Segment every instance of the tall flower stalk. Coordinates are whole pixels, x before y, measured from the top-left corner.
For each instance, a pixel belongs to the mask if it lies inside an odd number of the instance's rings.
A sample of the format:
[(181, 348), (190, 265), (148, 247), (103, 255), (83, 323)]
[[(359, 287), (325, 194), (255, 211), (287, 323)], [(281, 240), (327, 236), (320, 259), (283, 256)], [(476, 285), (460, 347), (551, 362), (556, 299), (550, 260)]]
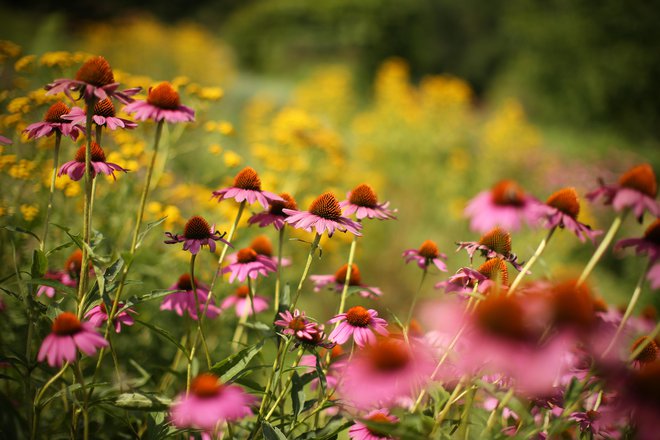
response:
[(617, 215), (603, 239), (589, 261), (578, 279), (577, 284), (578, 286), (584, 283), (600, 260), (616, 235), (629, 211), (627, 209)]
[(62, 134), (58, 131), (56, 134), (53, 156), (53, 168), (50, 185), (49, 192), (47, 209), (45, 219), (44, 232), (40, 246), (40, 250), (44, 253), (46, 245), (49, 229), (50, 218), (52, 210), (55, 186), (57, 176), (58, 168), (60, 147)]

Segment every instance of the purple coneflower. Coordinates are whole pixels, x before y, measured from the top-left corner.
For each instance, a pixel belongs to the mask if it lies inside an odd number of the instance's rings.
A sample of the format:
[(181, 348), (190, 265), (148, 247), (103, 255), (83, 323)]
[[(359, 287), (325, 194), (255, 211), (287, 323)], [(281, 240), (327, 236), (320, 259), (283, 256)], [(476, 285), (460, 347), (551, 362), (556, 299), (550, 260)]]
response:
[[(66, 260), (63, 271), (55, 271), (46, 273), (44, 278), (57, 281), (68, 287), (77, 287), (82, 265), (82, 252), (80, 249), (76, 249)], [(37, 292), (37, 296), (41, 296), (43, 294), (51, 298), (55, 296), (55, 288), (50, 286), (40, 286)], [(90, 272), (93, 270), (90, 262), (89, 268)]]
[(220, 241), (231, 247), (231, 243), (223, 238), (226, 233), (220, 234), (220, 232), (215, 230), (215, 225), (211, 226), (202, 216), (193, 216), (187, 222), (185, 226), (183, 235), (173, 234), (169, 232), (164, 232), (170, 239), (163, 242), (169, 244), (184, 243), (183, 250), (190, 251), (193, 255), (199, 253), (202, 246), (207, 245), (212, 253), (216, 251), (216, 241)]
[(395, 215), (396, 210), (388, 210), (389, 202), (382, 203), (378, 203), (377, 195), (369, 185), (365, 184), (360, 184), (347, 194), (347, 200), (341, 202), (340, 205), (343, 210), (343, 214), (347, 216), (355, 214), (356, 218), (360, 220), (364, 218), (376, 218), (382, 220), (391, 219), (395, 219)]
[(319, 328), (316, 324), (305, 317), (305, 313), (296, 309), (293, 314), (288, 310), (279, 313), (279, 316), (283, 319), (276, 320), (274, 324), (283, 328), (280, 333), (288, 335), (292, 335), (301, 340), (313, 341), (319, 332)]
[(233, 283), (237, 278), (239, 282), (244, 282), (247, 278), (256, 279), (259, 275), (266, 276), (271, 272), (277, 271), (277, 263), (271, 258), (259, 254), (251, 248), (247, 247), (240, 250), (236, 253), (228, 256), (228, 260), (230, 264), (222, 269), (222, 274), (230, 273), (230, 278), (229, 282)]
[[(253, 307), (252, 309), (252, 304), (249, 298), (249, 290), (248, 286), (244, 285), (238, 287), (233, 294), (226, 297), (219, 307), (224, 310), (234, 306), (237, 316), (252, 315)], [(267, 298), (255, 294), (253, 300), (255, 314), (268, 309), (269, 304)]]
[(287, 193), (282, 193), (279, 195), (282, 200), (274, 200), (269, 202), (269, 207), (267, 211), (263, 211), (252, 215), (248, 220), (249, 225), (258, 223), (261, 228), (272, 224), (278, 232), (285, 226), (285, 219), (289, 216), (283, 212), (283, 209), (297, 210), (298, 207), (293, 197)]
[(168, 82), (164, 82), (149, 89), (146, 101), (134, 101), (123, 108), (126, 113), (133, 114), (137, 120), (144, 120), (151, 119), (158, 122), (163, 120), (172, 123), (194, 121), (194, 110), (180, 103), (180, 98), (178, 93)]
[[(84, 315), (95, 327), (101, 327), (108, 319), (108, 313), (105, 304), (102, 302), (91, 309)], [(118, 313), (113, 317), (113, 322), (116, 333), (120, 333), (122, 324), (126, 326), (132, 326), (135, 322), (133, 317), (129, 313), (137, 314), (132, 308), (128, 308)], [(117, 310), (121, 310), (125, 303), (119, 302)]]
[(223, 200), (232, 198), (238, 202), (242, 202), (246, 201), (251, 204), (259, 202), (264, 209), (268, 208), (269, 203), (276, 201), (285, 201), (281, 197), (273, 193), (261, 190), (261, 181), (256, 171), (250, 167), (246, 167), (235, 176), (234, 182), (232, 187), (224, 188), (213, 192), (213, 198), (217, 197), (219, 202)]
[[(276, 265), (278, 261), (278, 257), (273, 255), (273, 249), (272, 244), (270, 240), (267, 236), (263, 235), (259, 235), (252, 240), (249, 246), (252, 249), (258, 254), (270, 258)], [(280, 260), (283, 267), (289, 266), (291, 263), (291, 259), (284, 257)]]
[(374, 331), (384, 336), (389, 334), (386, 328), (387, 324), (386, 320), (378, 317), (378, 312), (372, 309), (366, 309), (361, 306), (354, 306), (345, 313), (341, 313), (330, 320), (329, 323), (340, 323), (329, 335), (330, 340), (339, 344), (344, 344), (352, 335), (356, 344), (360, 347), (373, 344), (377, 341)]
[(50, 106), (45, 114), (43, 121), (31, 124), (23, 132), (27, 133), (28, 139), (34, 139), (46, 136), (50, 136), (55, 133), (58, 132), (65, 136), (71, 137), (75, 141), (84, 130), (77, 122), (68, 120), (64, 116), (68, 114), (71, 110), (62, 102), (58, 102)]
[(4, 136), (0, 135), (0, 145), (9, 145), (13, 144), (13, 141), (10, 139)]
[(616, 243), (614, 250), (619, 250), (628, 247), (634, 247), (637, 254), (647, 254), (652, 264), (656, 262), (660, 257), (660, 219), (656, 219), (646, 230), (643, 237), (639, 238), (635, 238), (623, 239)]
[[(204, 306), (208, 298), (209, 293), (208, 286), (195, 279), (195, 284), (197, 295), (197, 302), (195, 300), (193, 292), (193, 288), (190, 275), (186, 273), (180, 276), (177, 282), (168, 289), (177, 291), (167, 295), (160, 306), (160, 310), (172, 310), (180, 316), (183, 316), (185, 312), (194, 320), (198, 320), (198, 312), (197, 303), (199, 303), (199, 312), (203, 311)], [(206, 317), (212, 319), (216, 317), (221, 313), (221, 309), (216, 306), (214, 300), (210, 299), (206, 313)]]
[[(318, 292), (324, 287), (329, 285), (331, 289), (335, 290), (336, 292), (341, 293), (345, 283), (348, 270), (348, 264), (344, 264), (334, 275), (313, 275), (309, 277), (314, 284), (314, 291)], [(352, 264), (351, 275), (349, 281), (349, 286), (363, 288), (357, 292), (363, 297), (369, 297), (382, 296), (382, 291), (377, 287), (372, 287), (361, 283), (361, 274), (356, 264)]]
[[(356, 421), (349, 430), (349, 436), (351, 440), (385, 440), (392, 439), (392, 437), (385, 433), (380, 432), (378, 429), (370, 428), (360, 421)], [(392, 424), (397, 423), (399, 419), (395, 416), (391, 415), (386, 408), (373, 410), (366, 414), (362, 419), (367, 420), (372, 422)]]
[(655, 174), (652, 167), (648, 164), (642, 164), (632, 168), (622, 175), (620, 177), (617, 184), (607, 185), (601, 182), (601, 186), (597, 189), (589, 193), (586, 197), (592, 202), (602, 196), (606, 205), (611, 204), (617, 212), (625, 209), (630, 208), (641, 223), (644, 212), (648, 211), (655, 217), (660, 217), (660, 205), (655, 199), (657, 195), (657, 182)]
[[(103, 150), (96, 142), (92, 141), (91, 146), (91, 168), (90, 170), (92, 179), (99, 173), (110, 175), (116, 180), (114, 173), (116, 171), (128, 172), (129, 171), (114, 163), (106, 162), (105, 154)], [(67, 174), (72, 180), (77, 181), (84, 176), (86, 165), (85, 161), (86, 147), (82, 145), (78, 150), (73, 161), (66, 162), (59, 168), (58, 177)]]
[[(95, 103), (94, 107), (92, 121), (99, 126), (106, 126), (109, 130), (114, 130), (118, 128), (131, 129), (135, 128), (138, 124), (129, 120), (117, 117), (116, 116), (115, 108), (111, 100), (106, 98)], [(62, 118), (74, 124), (81, 124), (86, 122), (86, 115), (85, 110), (79, 107), (73, 107), (69, 113), (62, 116)]]
[(404, 251), (402, 255), (407, 263), (415, 260), (420, 268), (426, 270), (432, 264), (440, 270), (446, 272), (447, 268), (445, 263), (441, 260), (446, 260), (447, 256), (443, 253), (440, 253), (436, 243), (430, 240), (425, 240), (422, 244), (419, 249), (409, 249)]
[(471, 219), (470, 224), (471, 229), (479, 232), (484, 233), (496, 226), (500, 226), (507, 230), (518, 231), (524, 221), (528, 226), (535, 226), (540, 218), (536, 208), (539, 203), (534, 197), (527, 195), (517, 183), (511, 180), (502, 180), (496, 184), (488, 191), (481, 192), (469, 202), (464, 213)]
[[(72, 100), (75, 100), (83, 98), (87, 101), (94, 100), (102, 100), (111, 97), (113, 97), (125, 104), (132, 101), (131, 96), (137, 93), (141, 89), (137, 88), (121, 91), (117, 90), (119, 83), (114, 81), (114, 75), (110, 66), (106, 59), (100, 56), (96, 56), (89, 59), (82, 65), (76, 74), (75, 79), (57, 79), (52, 83), (45, 86), (48, 95), (63, 92)], [(76, 91), (79, 92), (78, 98), (74, 98), (71, 93)]]
[(242, 390), (239, 386), (233, 385), (221, 384), (218, 377), (210, 373), (202, 373), (191, 382), (189, 394), (181, 393), (176, 399), (171, 408), (171, 415), (174, 425), (181, 428), (190, 427), (213, 431), (221, 424), (227, 421), (234, 421), (248, 416), (252, 414), (250, 407), (256, 399)]
[(558, 227), (562, 228), (566, 228), (571, 231), (583, 242), (588, 238), (594, 243), (597, 236), (603, 233), (599, 230), (592, 230), (591, 227), (578, 221), (577, 218), (580, 211), (580, 205), (577, 192), (574, 188), (564, 188), (552, 194), (543, 206), (538, 209), (542, 212), (546, 219), (546, 227), (550, 229)]
[(74, 313), (64, 312), (56, 317), (52, 325), (52, 331), (43, 341), (36, 359), (41, 362), (47, 359), (48, 364), (53, 367), (60, 367), (66, 362), (74, 362), (76, 359), (76, 348), (90, 357), (95, 354), (98, 348), (108, 346), (108, 342), (99, 334), (96, 331), (94, 326), (88, 322), (81, 322)]
[(495, 228), (483, 235), (478, 242), (458, 242), (457, 252), (464, 248), (466, 250), (472, 263), (474, 255), (478, 250), (481, 254), (481, 256), (487, 259), (498, 258), (508, 262), (515, 267), (518, 271), (522, 271), (522, 265), (518, 263), (516, 254), (511, 252), (511, 235), (506, 231), (499, 227)]
[(315, 228), (317, 234), (322, 235), (326, 230), (330, 238), (334, 234), (335, 230), (345, 232), (347, 231), (357, 236), (362, 236), (360, 232), (362, 225), (347, 218), (342, 216), (341, 208), (337, 199), (331, 192), (325, 192), (314, 200), (309, 207), (308, 211), (301, 211), (283, 208), (284, 213), (290, 216), (284, 220), (294, 227), (310, 232)]
[(503, 259), (497, 258), (493, 258), (485, 262), (476, 270), (466, 267), (460, 269), (446, 281), (439, 282), (434, 285), (435, 289), (444, 288), (445, 293), (470, 294), (473, 290), (475, 285), (477, 285), (477, 291), (483, 294), (487, 292), (492, 286), (500, 284), (505, 287), (508, 283), (508, 272), (507, 267)]

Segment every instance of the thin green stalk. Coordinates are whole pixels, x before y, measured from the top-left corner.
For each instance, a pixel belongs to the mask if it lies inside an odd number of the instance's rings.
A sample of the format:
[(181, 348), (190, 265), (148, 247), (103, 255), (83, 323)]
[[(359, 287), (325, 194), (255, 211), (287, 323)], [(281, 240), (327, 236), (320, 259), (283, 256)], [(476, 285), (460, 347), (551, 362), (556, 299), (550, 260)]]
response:
[[(265, 415), (264, 420), (267, 421), (273, 413), (277, 407), (279, 403), (284, 397), (287, 391), (290, 384), (291, 384), (294, 372), (292, 371), (284, 385), (281, 392), (274, 402), (269, 412)], [(297, 356), (291, 367), (293, 371), (298, 365), (302, 357), (303, 353), (303, 348), (301, 347), (298, 351)]]
[(453, 391), (449, 397), (443, 408), (438, 414), (435, 420), (434, 426), (430, 435), (433, 436), (444, 420), (449, 410), (453, 404), (461, 390), (465, 382), (465, 378), (461, 378), (461, 379), (455, 387)]
[(404, 333), (407, 337), (414, 310), (423, 285), (427, 274), (427, 268), (423, 269), (423, 270), (421, 279), (418, 288), (415, 293), (413, 297), (412, 302), (408, 314), (405, 325)]
[(491, 412), (487, 421), (486, 426), (482, 435), (488, 434), (492, 428), (497, 414), (500, 411), (506, 406), (513, 395), (514, 389), (511, 387)]
[(33, 409), (32, 429), (30, 438), (33, 440), (35, 439), (38, 431), (38, 424), (40, 412), (39, 406), (41, 399), (48, 388), (57, 380), (61, 377), (69, 366), (68, 362), (65, 362), (59, 371), (45, 383), (35, 398), (33, 405), (34, 411)]
[(518, 274), (509, 288), (506, 295), (511, 295), (516, 289), (524, 277), (537, 260), (542, 254), (555, 231), (557, 227), (552, 227), (549, 231), (547, 235), (540, 243), (538, 247), (533, 255)]
[[(240, 316), (231, 342), (232, 352), (236, 352), (238, 351), (243, 334), (249, 311), (248, 307), (244, 307), (242, 312)], [(252, 283), (250, 278), (248, 276), (248, 284), (249, 298), (251, 302), (253, 317), (255, 314), (253, 296), (254, 295)]]
[(609, 246), (622, 224), (629, 211), (627, 208), (615, 218), (610, 228), (594, 253), (577, 281), (576, 286), (579, 286), (584, 283), (602, 257), (605, 251)]
[(56, 130), (55, 144), (53, 158), (53, 168), (50, 185), (48, 202), (45, 219), (44, 232), (40, 246), (40, 250), (44, 253), (46, 245), (49, 229), (50, 218), (52, 210), (55, 186), (57, 175), (59, 160), (59, 156), (62, 133)]
[(319, 247), (319, 244), (321, 237), (317, 232), (311, 244), (310, 249), (304, 270), (298, 285), (295, 296), (290, 308), (292, 310), (294, 310), (302, 290), (302, 287), (307, 276), (315, 253), (317, 248)]
[(89, 428), (87, 407), (89, 395), (86, 394), (86, 387), (83, 375), (80, 367), (80, 363), (79, 361), (75, 363), (75, 368), (72, 368), (75, 376), (78, 382), (82, 386), (81, 392), (83, 396), (83, 401), (81, 409), (83, 416), (83, 436), (84, 440), (88, 440), (89, 436)]
[[(89, 221), (88, 229), (91, 230), (92, 211), (95, 197), (96, 179), (93, 179), (89, 201), (88, 211), (89, 215), (88, 217)], [(77, 312), (78, 319), (82, 319), (82, 317), (85, 311), (84, 308), (87, 299), (87, 295), (91, 292), (86, 288), (82, 291), (82, 297), (79, 297), (79, 302)], [(81, 265), (81, 272), (79, 280), (79, 283), (82, 283), (82, 277), (85, 272), (89, 277), (89, 266), (91, 262), (87, 261), (89, 262), (84, 266)], [(84, 269), (86, 266), (87, 270)]]
[(277, 270), (277, 274), (275, 290), (274, 309), (276, 313), (279, 311), (280, 298), (281, 282), (282, 251), (284, 239), (284, 234), (285, 228), (283, 227), (279, 230), (278, 243)]
[[(350, 285), (352, 273), (352, 268), (354, 260), (355, 253), (357, 241), (357, 236), (353, 235), (349, 253), (347, 265), (347, 269), (343, 286), (341, 294), (341, 298), (337, 315), (344, 313), (348, 289)], [(338, 321), (335, 325), (335, 329), (339, 325)]]
[[(195, 301), (195, 305), (198, 317), (197, 322), (197, 331), (200, 339), (201, 339), (204, 350), (208, 368), (210, 370), (212, 365), (210, 356), (206, 340), (201, 323), (200, 315), (199, 314), (201, 310), (199, 300), (197, 293), (197, 288), (195, 280), (195, 273), (194, 268), (195, 266), (196, 254), (192, 254), (190, 262), (190, 271), (191, 285)], [(191, 359), (194, 355), (196, 347), (197, 336), (195, 339), (195, 343), (192, 348), (191, 353)]]
[(271, 391), (276, 379), (279, 380), (279, 375), (277, 375), (278, 369), (280, 364), (286, 356), (286, 352), (291, 343), (293, 337), (289, 337), (284, 345), (280, 344), (277, 354), (272, 366), (271, 373), (268, 379), (266, 387), (259, 410), (259, 418), (261, 418), (268, 402), (271, 396)]

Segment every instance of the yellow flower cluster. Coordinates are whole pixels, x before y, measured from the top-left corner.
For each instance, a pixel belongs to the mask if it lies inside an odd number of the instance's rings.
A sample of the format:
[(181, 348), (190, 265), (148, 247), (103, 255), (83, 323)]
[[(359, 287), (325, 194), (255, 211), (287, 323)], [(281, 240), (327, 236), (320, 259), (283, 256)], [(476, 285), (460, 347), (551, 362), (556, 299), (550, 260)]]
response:
[(39, 213), (39, 209), (38, 206), (29, 204), (22, 204), (19, 209), (23, 217), (26, 221), (30, 222), (35, 219), (38, 213)]
[(31, 178), (33, 174), (32, 172), (36, 166), (36, 163), (32, 161), (24, 159), (22, 159), (14, 164), (9, 168), (8, 173), (12, 178), (22, 180), (26, 180)]

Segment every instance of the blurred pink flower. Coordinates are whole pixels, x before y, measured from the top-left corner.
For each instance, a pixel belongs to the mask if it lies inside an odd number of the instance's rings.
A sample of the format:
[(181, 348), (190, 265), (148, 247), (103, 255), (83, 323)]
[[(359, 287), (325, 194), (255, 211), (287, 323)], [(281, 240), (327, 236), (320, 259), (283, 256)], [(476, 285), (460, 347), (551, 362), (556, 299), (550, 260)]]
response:
[[(106, 162), (105, 154), (103, 150), (96, 142), (92, 142), (90, 154), (91, 154), (90, 171), (92, 179), (99, 173), (110, 175), (115, 179), (114, 171), (120, 171), (126, 172), (130, 171), (114, 163)], [(86, 166), (85, 162), (86, 146), (81, 146), (77, 152), (74, 160), (65, 163), (59, 168), (58, 177), (67, 174), (72, 180), (77, 181), (83, 178)]]
[(194, 121), (194, 110), (180, 103), (180, 98), (178, 93), (168, 82), (164, 82), (154, 87), (149, 89), (146, 101), (135, 101), (125, 106), (124, 111), (130, 114), (135, 114), (135, 118), (142, 121), (149, 119), (156, 121), (164, 121), (172, 123)]
[(387, 324), (386, 320), (378, 317), (378, 312), (372, 309), (366, 309), (361, 306), (356, 306), (351, 308), (345, 313), (340, 314), (331, 319), (328, 323), (340, 323), (329, 335), (329, 340), (338, 344), (344, 344), (352, 335), (356, 344), (360, 347), (370, 344), (374, 344), (377, 340), (374, 331), (386, 337), (389, 333), (386, 328)]
[[(319, 292), (323, 287), (327, 286), (339, 293), (343, 291), (343, 289), (347, 274), (348, 265), (344, 264), (334, 275), (313, 275), (309, 277), (314, 284), (314, 291)], [(382, 291), (377, 287), (368, 286), (361, 283), (361, 274), (356, 264), (352, 264), (351, 274), (349, 282), (349, 287), (358, 287), (363, 288), (357, 292), (363, 297), (376, 297), (382, 295)]]
[(446, 260), (447, 256), (443, 253), (440, 253), (436, 244), (436, 243), (430, 240), (426, 240), (422, 244), (419, 249), (409, 249), (404, 251), (402, 255), (406, 263), (413, 261), (416, 261), (419, 267), (425, 270), (432, 264), (445, 273), (447, 270), (446, 264), (441, 260)]
[(255, 279), (260, 275), (265, 277), (269, 273), (277, 271), (277, 263), (271, 258), (259, 254), (249, 247), (241, 249), (236, 253), (228, 257), (229, 264), (221, 270), (223, 274), (230, 273), (229, 283), (233, 283), (236, 279), (240, 282), (244, 282), (248, 278)]
[(595, 238), (603, 232), (599, 230), (592, 230), (591, 227), (578, 221), (577, 218), (580, 211), (580, 205), (577, 193), (574, 188), (564, 188), (552, 194), (548, 199), (545, 205), (539, 206), (539, 211), (543, 213), (546, 221), (546, 228), (551, 229), (556, 227), (565, 228), (573, 232), (583, 243), (588, 237), (595, 245)]
[[(177, 291), (167, 295), (160, 306), (160, 310), (172, 310), (180, 316), (183, 316), (185, 312), (194, 320), (198, 320), (198, 311), (196, 303), (199, 303), (199, 312), (203, 311), (205, 305), (209, 294), (208, 286), (196, 280), (195, 285), (198, 297), (196, 302), (193, 293), (193, 288), (190, 275), (186, 273), (180, 276), (177, 282), (168, 289)], [(206, 317), (212, 319), (218, 316), (222, 310), (215, 305), (215, 301), (211, 299), (206, 313)]]
[(246, 201), (250, 204), (257, 202), (265, 209), (270, 205), (268, 204), (274, 201), (285, 201), (281, 197), (273, 193), (261, 190), (261, 181), (258, 175), (254, 169), (250, 167), (246, 167), (235, 176), (234, 182), (232, 187), (224, 188), (213, 192), (213, 198), (217, 197), (219, 203), (224, 199), (233, 199), (238, 202), (242, 202)]
[(89, 322), (81, 322), (74, 313), (63, 312), (54, 319), (52, 326), (52, 332), (44, 339), (38, 353), (37, 359), (40, 363), (47, 359), (49, 365), (53, 367), (60, 367), (66, 362), (75, 362), (77, 349), (89, 356), (94, 355), (99, 348), (108, 346), (108, 342), (98, 333), (93, 325)]
[[(110, 130), (114, 130), (118, 128), (129, 129), (135, 128), (138, 124), (129, 120), (117, 117), (116, 116), (115, 108), (111, 100), (106, 98), (106, 99), (96, 102), (92, 119), (95, 124), (99, 126), (105, 126)], [(85, 110), (79, 107), (73, 107), (70, 112), (62, 116), (62, 119), (69, 121), (73, 124), (82, 124), (86, 123), (86, 115)]]
[(4, 136), (0, 135), (0, 145), (9, 145), (13, 144), (13, 141), (10, 139)]
[(478, 250), (483, 258), (489, 259), (498, 258), (508, 262), (515, 267), (518, 271), (522, 271), (522, 264), (518, 263), (516, 254), (511, 252), (511, 235), (506, 231), (499, 227), (495, 227), (482, 236), (478, 242), (457, 242), (458, 247), (456, 251), (459, 251), (464, 248), (468, 254), (470, 259), (471, 264), (475, 254)]
[(258, 223), (261, 228), (272, 224), (278, 232), (285, 226), (285, 220), (289, 215), (283, 212), (283, 209), (297, 210), (298, 206), (292, 196), (287, 193), (282, 193), (278, 196), (283, 200), (273, 200), (269, 202), (269, 207), (267, 211), (263, 211), (252, 215), (248, 220), (249, 225)]
[(656, 219), (646, 230), (642, 238), (632, 238), (619, 240), (614, 247), (614, 251), (616, 251), (628, 247), (634, 247), (637, 254), (647, 254), (652, 264), (660, 258), (660, 219)]
[[(84, 315), (95, 327), (101, 327), (108, 319), (108, 315), (105, 303), (102, 302), (92, 308)], [(129, 313), (137, 314), (132, 308), (128, 308), (122, 311), (120, 311), (125, 304), (119, 301), (117, 310), (119, 311), (114, 318), (114, 327), (116, 332), (120, 334), (122, 324), (126, 326), (132, 326), (134, 323), (134, 319)]]
[(347, 216), (355, 214), (356, 218), (360, 220), (367, 218), (371, 219), (376, 218), (382, 220), (391, 219), (395, 219), (396, 210), (388, 210), (389, 202), (379, 203), (375, 192), (368, 184), (360, 184), (347, 194), (347, 199), (339, 203), (343, 210), (343, 214)]
[(36, 139), (45, 136), (50, 136), (55, 133), (58, 132), (65, 136), (68, 136), (75, 141), (84, 130), (77, 122), (66, 120), (65, 115), (69, 113), (70, 109), (62, 102), (55, 102), (47, 111), (42, 121), (35, 123), (29, 125), (23, 132), (28, 134), (28, 139)]
[[(358, 420), (354, 424), (349, 430), (349, 436), (351, 440), (386, 440), (394, 438), (377, 430), (369, 427)], [(398, 422), (398, 418), (390, 414), (386, 408), (373, 410), (366, 414), (362, 419), (364, 419), (375, 422), (393, 424)]]
[[(68, 287), (77, 287), (80, 276), (82, 261), (82, 250), (76, 249), (66, 260), (63, 271), (53, 271), (47, 272), (44, 276), (45, 279), (51, 279), (59, 282)], [(37, 296), (44, 294), (53, 299), (56, 291), (55, 287), (41, 285), (37, 291)], [(89, 270), (91, 274), (93, 271), (90, 262)]]
[[(244, 285), (238, 287), (233, 294), (226, 297), (221, 303), (220, 308), (223, 310), (227, 309), (233, 306), (238, 317), (242, 316), (245, 314), (252, 315), (252, 305), (249, 296), (249, 287)], [(268, 299), (261, 296), (255, 295), (253, 299), (254, 305), (254, 312), (259, 313), (269, 308)]]

